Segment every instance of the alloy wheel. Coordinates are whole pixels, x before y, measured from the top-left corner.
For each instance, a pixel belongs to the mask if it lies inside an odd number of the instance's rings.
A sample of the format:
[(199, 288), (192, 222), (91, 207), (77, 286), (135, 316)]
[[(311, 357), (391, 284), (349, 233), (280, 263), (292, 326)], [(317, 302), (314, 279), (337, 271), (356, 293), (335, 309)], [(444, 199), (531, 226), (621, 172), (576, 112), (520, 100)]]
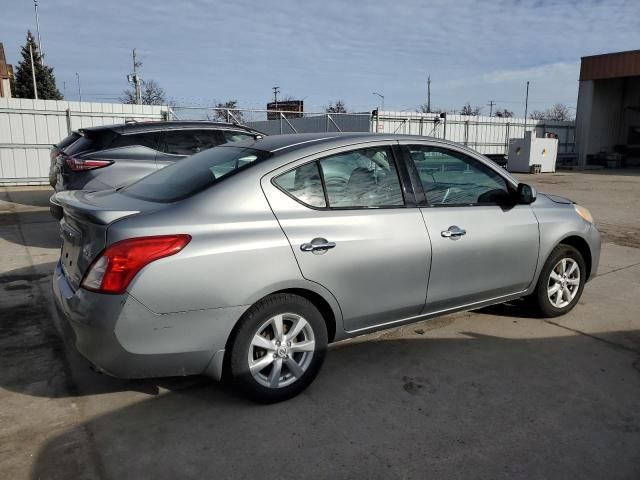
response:
[(563, 308), (571, 303), (579, 291), (581, 278), (580, 275), (580, 268), (576, 260), (569, 258), (564, 258), (556, 263), (549, 276), (547, 288), (547, 296), (552, 305), (557, 308)]
[(311, 363), (315, 349), (315, 339), (313, 330), (310, 323), (300, 315), (292, 313), (285, 313), (272, 316), (260, 326), (252, 338), (248, 353), (248, 362), (249, 370), (256, 381), (263, 386), (271, 388), (282, 388), (292, 384), (303, 376)]

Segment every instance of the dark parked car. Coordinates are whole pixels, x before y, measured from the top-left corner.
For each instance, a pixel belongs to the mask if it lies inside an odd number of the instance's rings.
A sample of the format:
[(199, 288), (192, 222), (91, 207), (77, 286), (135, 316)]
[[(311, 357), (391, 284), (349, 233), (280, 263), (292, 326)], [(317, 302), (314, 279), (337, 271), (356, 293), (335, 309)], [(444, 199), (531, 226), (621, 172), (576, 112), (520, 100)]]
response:
[(212, 122), (173, 121), (169, 122), (135, 122), (82, 129), (74, 132), (51, 149), (50, 183), (56, 191), (71, 190), (81, 190), (98, 191), (116, 188), (139, 179), (151, 173), (186, 157), (224, 143), (245, 140), (252, 140), (262, 137), (262, 133), (240, 125)]

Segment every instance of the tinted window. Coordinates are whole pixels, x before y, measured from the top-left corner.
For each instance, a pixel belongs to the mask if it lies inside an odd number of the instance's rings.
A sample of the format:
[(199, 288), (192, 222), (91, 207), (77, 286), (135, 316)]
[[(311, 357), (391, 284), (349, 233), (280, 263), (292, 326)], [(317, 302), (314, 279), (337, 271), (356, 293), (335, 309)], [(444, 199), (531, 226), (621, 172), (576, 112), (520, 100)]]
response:
[(320, 165), (327, 191), (329, 206), (338, 208), (355, 207), (369, 207), (400, 206), (404, 204), (400, 183), (391, 150), (385, 147), (374, 147), (336, 155), (320, 160)]
[(162, 133), (160, 147), (163, 152), (176, 155), (192, 155), (213, 147), (219, 144), (217, 132), (213, 130), (183, 130), (179, 131), (167, 131)]
[(254, 135), (242, 132), (228, 131), (222, 131), (223, 136), (226, 142), (239, 142), (239, 141), (255, 139)]
[(325, 197), (320, 177), (320, 173), (316, 162), (312, 162), (301, 166), (276, 178), (273, 182), (286, 192), (304, 204), (316, 207), (326, 207)]
[(144, 146), (156, 150), (158, 149), (159, 133), (157, 132), (146, 132), (142, 133), (120, 135), (112, 142), (109, 148), (116, 148), (132, 146)]
[(506, 180), (486, 165), (464, 154), (451, 150), (433, 147), (410, 146), (410, 155), (416, 167), (428, 201), (430, 205), (459, 205), (503, 203), (509, 196)]
[(220, 147), (195, 155), (157, 171), (120, 190), (123, 194), (142, 199), (157, 202), (173, 202), (190, 196), (207, 188), (233, 173), (267, 157), (268, 153), (251, 149), (231, 147)]
[(83, 132), (77, 140), (62, 150), (68, 155), (76, 155), (83, 152), (91, 150), (92, 151), (99, 151), (108, 148), (117, 134), (110, 130), (97, 131), (99, 132), (91, 131)]
[(61, 150), (67, 147), (73, 143), (80, 138), (80, 134), (76, 132), (74, 132), (70, 135), (69, 135), (56, 144), (56, 147)]

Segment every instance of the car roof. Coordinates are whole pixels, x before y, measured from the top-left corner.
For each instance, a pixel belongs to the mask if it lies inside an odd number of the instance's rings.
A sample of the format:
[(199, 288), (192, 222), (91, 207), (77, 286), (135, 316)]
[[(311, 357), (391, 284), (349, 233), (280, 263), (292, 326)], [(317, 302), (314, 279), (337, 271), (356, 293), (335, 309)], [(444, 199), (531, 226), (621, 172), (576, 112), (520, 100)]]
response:
[(123, 123), (78, 129), (79, 132), (99, 133), (105, 131), (112, 131), (121, 134), (139, 133), (151, 131), (164, 130), (177, 130), (199, 128), (216, 129), (242, 131), (264, 135), (260, 132), (249, 127), (242, 125), (221, 122), (203, 121), (185, 121), (177, 120), (175, 121), (147, 121), (139, 122), (135, 121)]
[(313, 147), (325, 149), (340, 147), (356, 143), (362, 143), (380, 141), (414, 140), (419, 142), (430, 141), (439, 143), (460, 146), (458, 144), (437, 138), (424, 136), (360, 132), (344, 133), (337, 133), (284, 134), (267, 136), (256, 140), (246, 140), (221, 145), (220, 147), (245, 147), (272, 153), (291, 152), (305, 148)]

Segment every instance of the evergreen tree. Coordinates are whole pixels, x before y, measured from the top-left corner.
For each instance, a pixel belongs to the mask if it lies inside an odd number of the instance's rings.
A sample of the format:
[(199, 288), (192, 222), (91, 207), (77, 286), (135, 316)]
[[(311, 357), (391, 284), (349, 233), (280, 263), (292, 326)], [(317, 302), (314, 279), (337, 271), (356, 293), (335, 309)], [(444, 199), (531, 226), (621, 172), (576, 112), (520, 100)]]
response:
[(35, 99), (32, 73), (31, 58), (29, 46), (31, 46), (35, 71), (38, 99), (62, 100), (63, 97), (56, 85), (53, 69), (43, 64), (40, 52), (37, 44), (30, 31), (28, 31), (26, 44), (21, 49), (22, 60), (18, 64), (15, 75), (15, 97)]

